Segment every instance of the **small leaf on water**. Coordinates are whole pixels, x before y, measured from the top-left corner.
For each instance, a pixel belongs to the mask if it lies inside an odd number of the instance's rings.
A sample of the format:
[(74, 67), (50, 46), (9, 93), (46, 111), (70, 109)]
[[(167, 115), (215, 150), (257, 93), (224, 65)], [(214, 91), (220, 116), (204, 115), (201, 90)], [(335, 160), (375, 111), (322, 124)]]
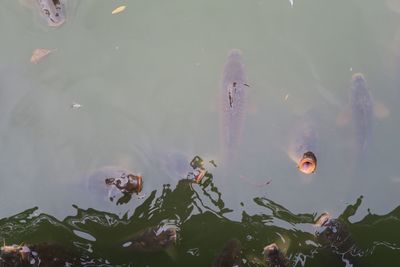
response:
[(30, 61), (31, 63), (36, 64), (45, 57), (49, 54), (55, 50), (51, 50), (40, 48), (33, 50), (33, 52)]
[(287, 101), (289, 97), (289, 94), (286, 94), (284, 98), (285, 101)]
[(116, 8), (112, 11), (112, 14), (117, 14), (125, 10), (126, 8), (126, 6), (120, 6)]

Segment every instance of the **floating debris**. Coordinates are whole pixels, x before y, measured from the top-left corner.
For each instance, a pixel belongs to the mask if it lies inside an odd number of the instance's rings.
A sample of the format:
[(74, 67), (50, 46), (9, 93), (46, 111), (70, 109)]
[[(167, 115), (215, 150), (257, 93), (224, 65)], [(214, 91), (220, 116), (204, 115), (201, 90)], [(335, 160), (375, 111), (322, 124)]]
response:
[(71, 108), (74, 109), (78, 109), (82, 107), (82, 105), (78, 103), (75, 103), (75, 102), (71, 104)]
[(106, 178), (104, 182), (108, 185), (113, 185), (119, 189), (122, 193), (140, 193), (142, 189), (142, 176), (138, 175), (129, 174), (124, 177), (116, 178)]
[(261, 182), (256, 182), (249, 178), (245, 176), (240, 176), (240, 180), (241, 179), (247, 183), (253, 186), (260, 187), (268, 186), (272, 181), (272, 179), (268, 179), (267, 181)]
[(190, 163), (190, 166), (194, 169), (195, 169), (199, 168), (204, 169), (204, 164), (203, 160), (199, 156), (195, 156)]
[(126, 8), (127, 7), (123, 5), (121, 6), (120, 6), (116, 8), (112, 11), (112, 14), (117, 14), (123, 12)]
[(284, 101), (287, 101), (289, 97), (289, 94), (286, 94), (284, 98)]
[(214, 160), (210, 160), (209, 163), (210, 163), (215, 167), (217, 167), (217, 165), (215, 161)]
[(39, 48), (34, 50), (30, 59), (30, 61), (32, 64), (36, 64), (40, 61), (45, 57), (51, 53), (55, 51), (56, 50), (52, 50), (41, 48)]
[(189, 174), (187, 178), (189, 178), (192, 174), (193, 176), (193, 178), (194, 182), (199, 183), (200, 183), (202, 179), (205, 175), (207, 172), (204, 167), (204, 163), (203, 159), (198, 156), (195, 156), (190, 163), (190, 165), (193, 169), (194, 171), (190, 173)]

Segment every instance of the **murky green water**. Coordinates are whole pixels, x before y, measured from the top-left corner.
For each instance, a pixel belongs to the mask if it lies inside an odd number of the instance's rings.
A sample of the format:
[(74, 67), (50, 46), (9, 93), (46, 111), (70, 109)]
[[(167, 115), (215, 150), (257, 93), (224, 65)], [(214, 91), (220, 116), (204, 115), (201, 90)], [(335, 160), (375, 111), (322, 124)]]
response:
[[(314, 221), (325, 211), (347, 225), (359, 253), (350, 260), (354, 266), (398, 266), (400, 261), (400, 203), (399, 133), (400, 43), (400, 2), (395, 0), (379, 1), (366, 0), (339, 1), (295, 0), (293, 7), (287, 0), (259, 1), (143, 1), (70, 0), (67, 11), (68, 21), (59, 28), (48, 28), (34, 7), (30, 8), (14, 0), (5, 0), (0, 3), (0, 219), (0, 237), (8, 244), (26, 244), (55, 243), (82, 256), (81, 263), (90, 266), (210, 266), (227, 241), (235, 237), (241, 242), (243, 253), (243, 266), (264, 266), (262, 251), (265, 245), (275, 242), (280, 246), (293, 266), (351, 266), (342, 255), (344, 251), (325, 247), (317, 237)], [(228, 53), (233, 47), (242, 51), (249, 83), (242, 136), (237, 147), (238, 160), (227, 169), (221, 157), (219, 85)], [(374, 102), (386, 106), (386, 117), (373, 119), (372, 136), (362, 162), (354, 154), (356, 141), (351, 126), (340, 122), (348, 110), (351, 76), (359, 71), (365, 75)], [(96, 185), (88, 183), (89, 174), (106, 166), (117, 166), (143, 175), (143, 190), (118, 204), (96, 190)], [(297, 124), (312, 116), (319, 138), (318, 170), (311, 176), (300, 175), (287, 150), (297, 131)], [(170, 226), (178, 229), (178, 243), (168, 251), (138, 253), (121, 250), (121, 242), (138, 231), (151, 226)], [(206, 160), (208, 173), (200, 185), (179, 182), (195, 154)], [(35, 48), (57, 49), (37, 64), (28, 62)], [(111, 11), (119, 5), (127, 5), (125, 12), (111, 16)], [(81, 108), (70, 108), (73, 103), (81, 104)], [(207, 164), (213, 159), (218, 165)]]

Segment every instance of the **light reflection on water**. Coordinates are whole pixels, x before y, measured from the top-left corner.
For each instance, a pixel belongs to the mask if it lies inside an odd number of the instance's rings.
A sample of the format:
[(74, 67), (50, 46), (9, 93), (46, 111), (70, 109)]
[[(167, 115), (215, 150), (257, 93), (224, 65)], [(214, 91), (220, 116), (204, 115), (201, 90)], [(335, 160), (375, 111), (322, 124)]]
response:
[[(2, 39), (0, 78), (0, 144), (2, 153), (0, 157), (0, 217), (10, 216), (33, 206), (39, 206), (41, 211), (61, 219), (73, 213), (72, 203), (87, 209), (91, 207), (123, 216), (127, 212), (131, 215), (156, 189), (158, 197), (166, 184), (176, 185), (184, 169), (183, 158), (189, 160), (198, 154), (207, 161), (216, 160), (218, 167), (210, 167), (217, 192), (192, 185), (199, 202), (206, 206), (221, 205), (223, 196), (224, 207), (232, 212), (222, 212), (230, 220), (241, 221), (243, 210), (252, 215), (266, 212), (252, 201), (256, 197), (265, 197), (296, 213), (319, 213), (325, 211), (338, 215), (360, 195), (365, 196), (362, 205), (352, 219), (355, 223), (368, 215), (368, 209), (377, 214), (386, 214), (399, 205), (399, 191), (397, 159), (399, 148), (397, 136), (399, 122), (397, 104), (399, 96), (398, 27), (399, 17), (395, 11), (396, 1), (379, 2), (371, 1), (339, 1), (327, 3), (319, 1), (297, 1), (291, 9), (287, 1), (211, 2), (130, 3), (124, 13), (110, 16), (115, 4), (107, 1), (85, 1), (78, 3), (74, 0), (69, 9), (70, 19), (59, 30), (45, 27), (32, 9), (20, 6), (16, 1), (5, 1), (0, 4), (0, 31)], [(238, 153), (240, 159), (228, 170), (220, 164), (218, 88), (227, 54), (231, 48), (240, 48), (243, 53), (249, 85), (246, 119)], [(336, 119), (348, 104), (351, 75), (357, 72), (365, 73), (373, 99), (383, 102), (390, 111), (390, 116), (382, 120), (375, 119), (370, 152), (364, 166), (356, 166), (352, 150), (355, 143), (351, 126), (339, 127)], [(144, 180), (143, 197), (136, 196), (126, 205), (116, 205), (88, 193), (87, 174), (105, 166), (119, 166), (142, 174)], [(287, 154), (293, 127), (310, 110), (318, 116), (320, 151), (317, 171), (307, 183)], [(58, 50), (36, 65), (30, 65), (29, 60), (32, 51), (39, 47)], [(81, 109), (71, 109), (71, 103), (80, 103)]]

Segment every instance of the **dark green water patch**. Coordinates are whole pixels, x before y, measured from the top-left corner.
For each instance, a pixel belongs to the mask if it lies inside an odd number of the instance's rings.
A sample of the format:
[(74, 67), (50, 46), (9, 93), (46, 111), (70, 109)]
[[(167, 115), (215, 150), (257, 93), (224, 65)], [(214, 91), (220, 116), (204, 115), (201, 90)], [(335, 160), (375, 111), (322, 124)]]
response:
[[(213, 199), (207, 207), (200, 199), (200, 195), (205, 196), (209, 189), (218, 192), (210, 177), (204, 184), (200, 185), (201, 190), (194, 190), (194, 185), (184, 180), (180, 181), (174, 189), (168, 185), (164, 186), (160, 195), (154, 190), (141, 205), (137, 207), (131, 216), (121, 216), (92, 209), (82, 209), (74, 205), (77, 213), (60, 220), (45, 213), (40, 213), (38, 208), (33, 208), (7, 218), (0, 219), (0, 237), (7, 245), (24, 244), (32, 248), (38, 248), (42, 266), (64, 266), (66, 262), (79, 266), (211, 266), (229, 240), (233, 240), (240, 245), (242, 266), (267, 266), (262, 255), (263, 248), (270, 243), (277, 243), (292, 266), (346, 266), (346, 261), (356, 266), (396, 266), (400, 259), (400, 206), (384, 216), (370, 213), (358, 222), (350, 222), (349, 218), (355, 214), (362, 201), (362, 196), (353, 204), (348, 206), (338, 218), (331, 218), (331, 223), (319, 228), (315, 224), (318, 217), (316, 213), (304, 214), (295, 214), (271, 200), (263, 197), (254, 198), (254, 203), (263, 208), (261, 212), (252, 215), (244, 210), (240, 221), (233, 221), (224, 216), (229, 210), (224, 205), (221, 194), (217, 194), (217, 200)], [(125, 249), (124, 245), (145, 229), (153, 229), (158, 232), (164, 229), (175, 229), (177, 234), (176, 242), (168, 243), (163, 247), (150, 242), (147, 252)], [(26, 266), (15, 262), (14, 266)]]

